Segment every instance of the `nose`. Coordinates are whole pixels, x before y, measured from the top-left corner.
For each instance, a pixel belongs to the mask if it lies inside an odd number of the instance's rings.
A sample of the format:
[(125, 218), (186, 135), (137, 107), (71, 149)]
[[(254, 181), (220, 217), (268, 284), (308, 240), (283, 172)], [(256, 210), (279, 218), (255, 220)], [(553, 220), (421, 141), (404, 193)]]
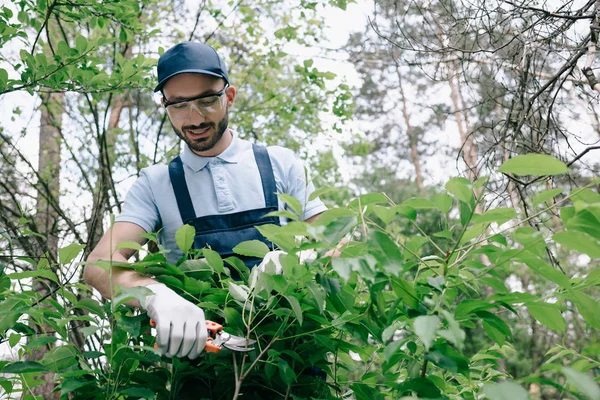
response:
[(192, 105), (190, 108), (190, 112), (189, 119), (190, 117), (190, 122), (195, 125), (198, 125), (206, 120), (205, 116), (202, 112), (196, 105)]

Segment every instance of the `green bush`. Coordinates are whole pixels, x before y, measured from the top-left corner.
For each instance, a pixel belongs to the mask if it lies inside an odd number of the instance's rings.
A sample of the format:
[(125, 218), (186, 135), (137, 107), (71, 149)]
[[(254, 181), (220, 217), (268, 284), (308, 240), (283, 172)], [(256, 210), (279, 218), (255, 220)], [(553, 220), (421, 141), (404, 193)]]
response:
[[(570, 251), (573, 258), (600, 259), (600, 196), (588, 186), (559, 196), (561, 189), (538, 193), (532, 202), (535, 208), (526, 216), (511, 208), (493, 208), (478, 213), (485, 190), (486, 179), (472, 183), (456, 177), (446, 184), (447, 194), (437, 194), (430, 199), (414, 198), (396, 206), (380, 192), (361, 195), (342, 208), (329, 210), (313, 225), (296, 221), (282, 227), (266, 226), (259, 228), (265, 236), (290, 254), (283, 259), (283, 275), (251, 272), (235, 257), (223, 260), (211, 249), (190, 250), (194, 230), (185, 226), (177, 233), (177, 243), (187, 255), (174, 266), (167, 263), (163, 249), (125, 266), (154, 277), (204, 309), (207, 318), (223, 324), (228, 332), (258, 340), (254, 351), (239, 355), (226, 350), (216, 354), (205, 354), (196, 361), (162, 358), (152, 349), (154, 338), (147, 316), (125, 305), (128, 300), (145, 296), (143, 287), (119, 291), (112, 301), (103, 304), (90, 297), (88, 288), (30, 260), (36, 270), (0, 276), (0, 332), (21, 359), (41, 345), (52, 348), (41, 361), (0, 361), (2, 398), (17, 397), (37, 384), (36, 376), (48, 371), (54, 372), (60, 399), (100, 399), (174, 398), (181, 387), (193, 398), (222, 399), (326, 399), (331, 398), (382, 399), (415, 398), (440, 399), (528, 399), (531, 384), (553, 398), (599, 399), (600, 391), (594, 377), (600, 367), (598, 360), (600, 311), (597, 297), (600, 275), (592, 260), (583, 276), (555, 266), (547, 252)], [(531, 317), (563, 339), (550, 344), (540, 367), (515, 380), (508, 369), (533, 369), (531, 360), (516, 357), (515, 341), (524, 330), (523, 316)], [(556, 162), (535, 159), (535, 172), (522, 159), (503, 165), (501, 172), (522, 175), (558, 174)], [(585, 355), (563, 345), (575, 321), (584, 320), (588, 337)], [(544, 291), (517, 291), (506, 281), (512, 274), (525, 270), (543, 284)], [(562, 227), (555, 233), (528, 225), (559, 208)], [(269, 249), (259, 242), (244, 242), (234, 249), (237, 254), (263, 256)], [(41, 300), (31, 288), (31, 278), (57, 284), (51, 295)], [(439, 230), (428, 235), (419, 226), (421, 213), (437, 214)], [(81, 349), (73, 343), (69, 329), (73, 320), (82, 323), (87, 345)], [(320, 257), (306, 265), (300, 265), (296, 251), (315, 248)], [(82, 246), (72, 245), (61, 250), (60, 263), (71, 264)], [(335, 259), (326, 255), (346, 234), (352, 239)], [(400, 233), (407, 224), (421, 233), (408, 238)], [(31, 324), (53, 331), (36, 335)], [(230, 279), (232, 269), (240, 273), (241, 282)], [(285, 199), (293, 210), (299, 206), (291, 200)]]

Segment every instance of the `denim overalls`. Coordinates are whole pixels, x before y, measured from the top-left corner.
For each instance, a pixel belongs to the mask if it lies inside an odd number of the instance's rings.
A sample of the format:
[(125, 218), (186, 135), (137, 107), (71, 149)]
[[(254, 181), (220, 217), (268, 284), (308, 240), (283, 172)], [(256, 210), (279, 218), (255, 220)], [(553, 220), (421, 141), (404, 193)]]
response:
[[(227, 214), (196, 217), (193, 205), (185, 178), (183, 164), (179, 156), (169, 163), (169, 174), (176, 198), (179, 210), (183, 223), (193, 226), (196, 232), (194, 243), (194, 249), (201, 249), (208, 246), (220, 254), (223, 259), (234, 255), (232, 249), (241, 242), (251, 240), (258, 240), (264, 242), (271, 250), (275, 246), (269, 241), (257, 230), (256, 226), (268, 224), (280, 225), (278, 217), (263, 217), (268, 213), (278, 211), (278, 200), (276, 194), (276, 184), (270, 159), (266, 147), (252, 144), (253, 151), (260, 175), (266, 207)], [(237, 255), (249, 269), (261, 262), (260, 258)], [(244, 188), (234, 188), (239, 191)]]

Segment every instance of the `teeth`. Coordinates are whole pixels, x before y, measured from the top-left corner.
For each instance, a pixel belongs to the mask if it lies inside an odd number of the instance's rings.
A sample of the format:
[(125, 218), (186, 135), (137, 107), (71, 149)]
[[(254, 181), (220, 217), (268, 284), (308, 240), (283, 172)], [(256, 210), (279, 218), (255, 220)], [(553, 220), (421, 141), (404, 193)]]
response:
[(204, 133), (209, 129), (207, 128), (199, 130), (189, 130), (190, 133), (195, 134), (200, 134)]

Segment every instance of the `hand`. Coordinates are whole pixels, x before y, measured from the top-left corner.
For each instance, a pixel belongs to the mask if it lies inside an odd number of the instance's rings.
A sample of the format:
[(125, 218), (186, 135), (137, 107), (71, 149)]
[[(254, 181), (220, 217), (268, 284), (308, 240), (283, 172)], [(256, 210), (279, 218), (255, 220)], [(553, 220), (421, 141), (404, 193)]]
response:
[(153, 284), (146, 286), (155, 293), (146, 297), (146, 309), (149, 317), (155, 321), (157, 333), (156, 341), (158, 351), (170, 357), (187, 357), (191, 359), (197, 358), (204, 349), (208, 334), (203, 310), (180, 296), (163, 284)]
[[(271, 251), (267, 253), (258, 267), (261, 272), (265, 272), (267, 267), (271, 262), (275, 268), (275, 274), (282, 274), (282, 267), (280, 257), (283, 255), (287, 255), (286, 251), (277, 250), (275, 251)], [(306, 263), (308, 261), (312, 261), (316, 258), (317, 254), (314, 250), (304, 250), (296, 253), (299, 258), (299, 263), (302, 264)]]
[(336, 246), (335, 248), (328, 251), (324, 254), (324, 257), (330, 256), (332, 259), (340, 257), (341, 253), (340, 248), (349, 242), (348, 234), (347, 236), (343, 237), (340, 241)]

